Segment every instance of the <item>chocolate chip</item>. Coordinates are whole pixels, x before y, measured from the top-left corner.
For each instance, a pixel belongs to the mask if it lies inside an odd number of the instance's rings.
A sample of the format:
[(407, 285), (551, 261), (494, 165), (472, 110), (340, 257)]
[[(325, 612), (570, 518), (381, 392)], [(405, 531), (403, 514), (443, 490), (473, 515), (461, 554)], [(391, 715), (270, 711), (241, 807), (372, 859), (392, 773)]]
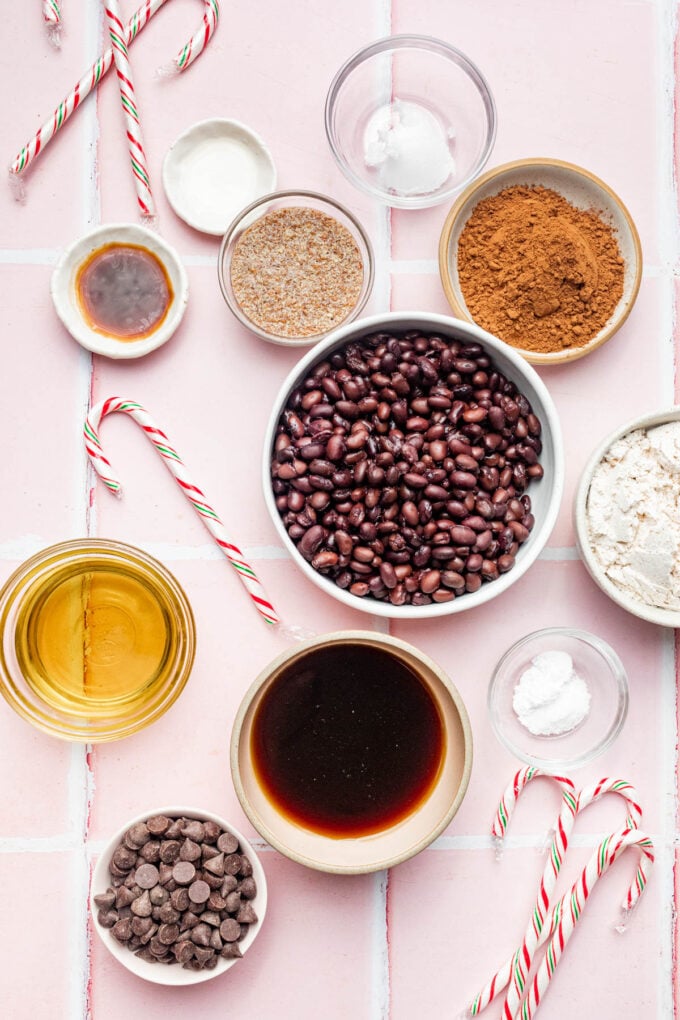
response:
[(151, 837), (148, 827), (145, 822), (140, 822), (131, 827), (126, 836), (129, 845), (139, 848), (145, 844)]
[(211, 891), (210, 888), (206, 882), (202, 880), (197, 880), (190, 885), (188, 891), (188, 896), (192, 903), (197, 904), (203, 904), (208, 900)]
[(215, 843), (219, 837), (222, 831), (219, 825), (215, 822), (209, 820), (203, 823), (204, 827), (204, 835), (203, 840), (207, 843)]
[(106, 893), (100, 894), (94, 897), (94, 901), (95, 905), (101, 908), (108, 908), (113, 906), (116, 901), (116, 893), (110, 888)]
[(219, 853), (218, 855), (209, 859), (204, 861), (203, 869), (220, 878), (224, 875), (225, 857), (224, 853)]
[(180, 848), (180, 861), (189, 862), (197, 861), (201, 856), (201, 848), (199, 844), (186, 837)]
[(158, 930), (158, 938), (161, 943), (168, 946), (175, 942), (179, 934), (179, 925), (172, 923), (165, 923), (160, 926)]
[(188, 885), (194, 880), (196, 873), (196, 867), (189, 861), (180, 861), (173, 867), (172, 876), (175, 882), (179, 885)]
[(242, 897), (251, 900), (255, 898), (257, 890), (255, 881), (251, 876), (243, 879), (239, 885), (239, 891)]
[(211, 933), (210, 927), (206, 924), (199, 922), (193, 929), (191, 935), (191, 940), (195, 945), (208, 946), (210, 941)]
[(239, 958), (243, 956), (240, 948), (236, 942), (227, 942), (223, 947), (220, 954), (222, 958), (228, 959)]
[(182, 835), (191, 840), (199, 844), (204, 841), (205, 833), (205, 828), (202, 822), (195, 820), (191, 820), (186, 822), (185, 826), (181, 830)]
[(224, 874), (236, 875), (240, 871), (241, 863), (241, 857), (237, 854), (234, 853), (226, 857), (224, 861)]
[(159, 871), (152, 863), (146, 863), (137, 868), (135, 875), (136, 884), (143, 889), (150, 889), (159, 883)]
[(177, 840), (166, 840), (161, 842), (159, 852), (160, 860), (167, 864), (173, 864), (179, 859), (181, 843)]
[(121, 886), (117, 891), (115, 897), (115, 906), (117, 910), (130, 905), (135, 900), (139, 894), (124, 886)]
[(235, 913), (240, 909), (241, 903), (241, 897), (240, 892), (236, 891), (228, 894), (226, 898), (226, 910), (230, 913)]
[(111, 929), (112, 934), (117, 941), (122, 942), (126, 942), (130, 940), (133, 934), (132, 925), (130, 919), (127, 918), (122, 920), (118, 920)]
[(146, 823), (148, 830), (152, 836), (160, 836), (165, 834), (170, 826), (170, 821), (166, 816), (158, 815), (148, 819)]
[(170, 901), (173, 907), (180, 912), (184, 912), (189, 908), (190, 902), (188, 892), (185, 886), (177, 889), (170, 894)]
[(194, 957), (194, 945), (189, 941), (183, 941), (175, 944), (172, 950), (178, 963), (185, 964)]
[(119, 871), (126, 872), (133, 868), (136, 862), (136, 853), (126, 847), (121, 845), (114, 852), (112, 858), (112, 863)]
[(226, 854), (233, 854), (238, 849), (239, 845), (237, 838), (232, 833), (224, 833), (217, 838), (217, 845), (218, 849)]
[(149, 894), (151, 901), (154, 906), (160, 906), (168, 901), (170, 894), (168, 890), (159, 885), (157, 885), (151, 889), (150, 888)]
[(133, 914), (140, 917), (146, 917), (151, 916), (153, 908), (149, 895), (148, 889), (146, 890), (130, 904), (130, 908)]
[(167, 902), (160, 907), (158, 920), (164, 924), (173, 924), (179, 920), (181, 915), (180, 911), (174, 908), (170, 902)]
[(227, 918), (220, 926), (220, 935), (225, 942), (234, 942), (239, 938), (241, 931), (241, 926), (234, 918)]

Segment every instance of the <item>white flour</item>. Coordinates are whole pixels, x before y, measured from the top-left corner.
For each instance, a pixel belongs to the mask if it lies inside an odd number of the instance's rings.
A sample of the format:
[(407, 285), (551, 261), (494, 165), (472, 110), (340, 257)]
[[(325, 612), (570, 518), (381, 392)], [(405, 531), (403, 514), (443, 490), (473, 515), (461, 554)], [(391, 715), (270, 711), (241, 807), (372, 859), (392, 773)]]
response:
[(397, 100), (388, 105), (378, 108), (370, 118), (364, 133), (364, 159), (367, 166), (377, 168), (380, 184), (385, 189), (404, 196), (430, 193), (440, 188), (454, 171), (455, 167), (444, 130), (431, 112), (419, 104)]
[(521, 676), (513, 694), (513, 708), (521, 724), (533, 734), (543, 736), (564, 734), (578, 726), (588, 714), (590, 706), (590, 694), (584, 680), (574, 671), (572, 657), (564, 651), (553, 650), (540, 653), (532, 659), (532, 663)]
[(588, 495), (587, 512), (589, 535), (595, 557), (611, 581), (623, 592), (634, 599), (653, 606), (674, 609), (680, 608), (680, 422), (671, 422), (648, 431), (636, 430), (616, 442), (595, 471)]

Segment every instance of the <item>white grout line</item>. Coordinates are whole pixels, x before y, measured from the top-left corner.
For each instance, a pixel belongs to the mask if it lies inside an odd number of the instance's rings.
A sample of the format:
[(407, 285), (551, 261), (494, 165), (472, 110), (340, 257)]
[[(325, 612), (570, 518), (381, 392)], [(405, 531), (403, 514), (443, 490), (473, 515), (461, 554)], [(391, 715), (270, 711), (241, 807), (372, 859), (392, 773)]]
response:
[(373, 914), (371, 960), (372, 964), (372, 976), (371, 980), (372, 998), (371, 1020), (389, 1020), (390, 1015), (391, 995), (389, 965), (388, 919), (387, 912), (388, 907), (387, 900), (389, 877), (389, 871), (378, 871), (373, 877)]
[[(675, 61), (675, 43), (677, 27), (676, 0), (663, 0), (658, 6), (656, 24), (658, 82), (657, 121), (657, 192), (659, 196), (657, 224), (662, 266), (662, 284), (659, 302), (662, 318), (658, 341), (661, 345), (662, 383), (662, 402), (664, 406), (673, 404), (675, 377), (675, 285), (680, 247), (676, 186), (674, 174), (674, 136), (677, 81)], [(675, 635), (672, 631), (662, 632), (661, 708), (660, 757), (663, 838), (659, 841), (656, 865), (659, 910), (658, 927), (659, 934), (657, 1020), (675, 1017), (674, 980), (676, 934), (675, 929), (675, 857), (677, 805), (677, 709)]]

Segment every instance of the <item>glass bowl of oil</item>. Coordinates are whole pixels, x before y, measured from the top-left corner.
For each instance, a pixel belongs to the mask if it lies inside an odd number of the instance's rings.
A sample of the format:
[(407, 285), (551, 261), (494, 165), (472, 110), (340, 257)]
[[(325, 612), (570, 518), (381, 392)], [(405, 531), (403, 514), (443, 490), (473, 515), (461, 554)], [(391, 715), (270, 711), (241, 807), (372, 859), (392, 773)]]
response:
[(50, 735), (74, 741), (107, 742), (138, 732), (160, 717), (176, 701), (188, 678), (195, 654), (195, 626), (190, 604), (179, 583), (163, 565), (139, 549), (110, 540), (88, 539), (63, 542), (45, 549), (21, 565), (0, 590), (0, 693), (21, 717)]

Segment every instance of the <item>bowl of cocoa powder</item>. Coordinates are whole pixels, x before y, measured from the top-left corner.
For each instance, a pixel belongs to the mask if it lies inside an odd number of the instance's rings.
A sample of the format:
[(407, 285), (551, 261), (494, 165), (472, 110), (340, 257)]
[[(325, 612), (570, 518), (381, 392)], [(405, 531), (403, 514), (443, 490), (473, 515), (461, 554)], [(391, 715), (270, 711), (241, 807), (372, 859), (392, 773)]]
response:
[(608, 185), (583, 168), (554, 159), (525, 159), (499, 166), (478, 178), (454, 203), (443, 227), (439, 248), (440, 277), (448, 300), (457, 317), (476, 323), (519, 351), (530, 363), (547, 365), (572, 361), (594, 351), (612, 337), (628, 317), (638, 294), (642, 269), (642, 255), (638, 233), (628, 210)]
[(318, 344), (296, 365), (276, 396), (264, 442), (263, 483), (266, 504), (281, 541), (305, 575), (328, 594), (354, 609), (385, 617), (416, 618), (442, 616), (478, 606), (508, 590), (530, 567), (547, 541), (557, 516), (563, 487), (564, 466), (560, 426), (554, 404), (538, 374), (516, 350), (474, 325), (432, 313), (396, 312), (368, 317), (340, 328)]

